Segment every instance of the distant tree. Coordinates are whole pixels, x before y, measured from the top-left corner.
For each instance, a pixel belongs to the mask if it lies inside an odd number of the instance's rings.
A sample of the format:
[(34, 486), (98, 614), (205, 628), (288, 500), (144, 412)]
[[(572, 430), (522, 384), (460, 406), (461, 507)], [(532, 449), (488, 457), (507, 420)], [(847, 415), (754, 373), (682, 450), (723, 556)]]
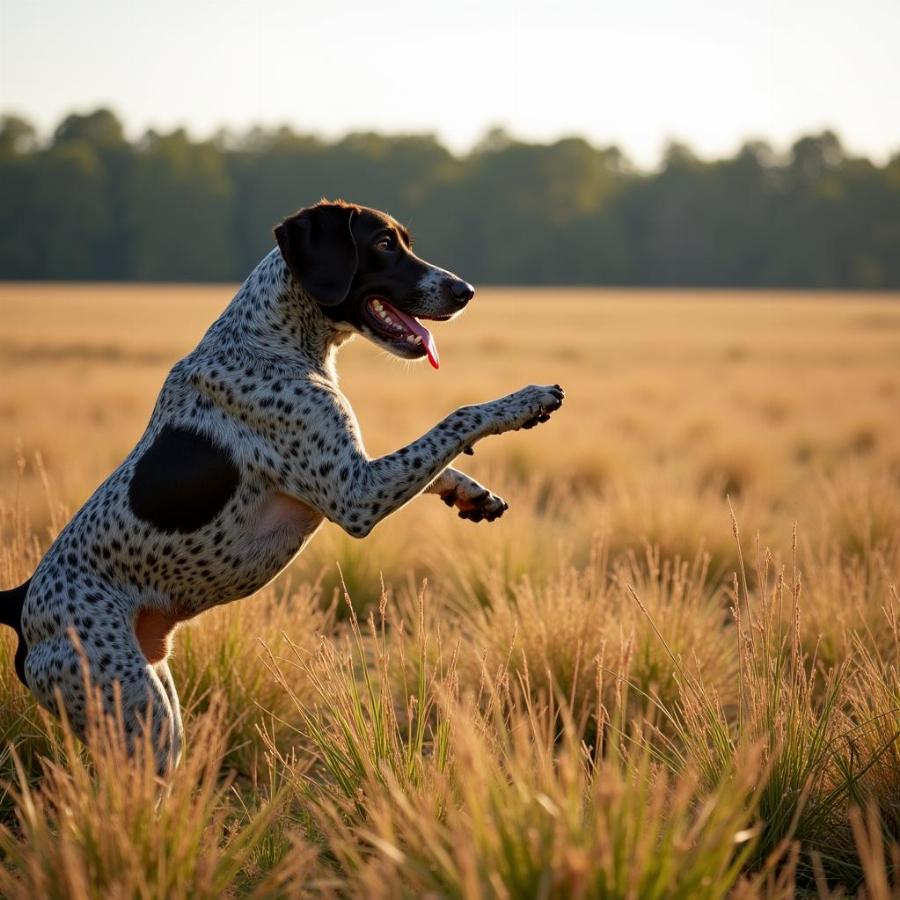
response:
[(604, 206), (622, 185), (621, 156), (617, 151), (598, 150), (579, 138), (567, 138), (548, 145), (502, 140), (483, 140), (468, 158), (459, 162), (455, 176), (436, 182), (432, 203), (441, 222), (437, 222), (439, 246), (448, 247), (452, 258), (462, 260), (473, 278), (496, 281), (533, 281), (539, 283), (583, 278), (592, 265), (591, 257), (572, 260), (565, 243), (558, 239), (559, 233)]
[(728, 238), (712, 229), (709, 217), (713, 210), (712, 182), (702, 162), (683, 144), (672, 142), (666, 148), (662, 170), (657, 176), (641, 180), (625, 207), (628, 240), (633, 242), (642, 267), (638, 277), (649, 284), (675, 285), (693, 281), (698, 284), (714, 284), (716, 280), (707, 266), (697, 265), (700, 260), (713, 261), (719, 244)]
[(134, 240), (128, 224), (128, 183), (132, 176), (133, 149), (126, 139), (122, 124), (113, 112), (103, 107), (86, 113), (74, 113), (67, 116), (53, 132), (52, 148), (59, 150), (82, 148), (74, 151), (89, 154), (97, 160), (99, 167), (96, 190), (102, 195), (99, 199), (105, 209), (105, 228), (93, 241), (93, 257), (90, 277), (125, 279), (131, 277), (134, 270)]
[(94, 150), (86, 143), (73, 141), (64, 145), (54, 146), (39, 154), (31, 182), (31, 191), (28, 200), (28, 230), (33, 248), (36, 268), (31, 277), (82, 279), (95, 278), (98, 249), (106, 236), (109, 225), (109, 209), (106, 201), (105, 178), (102, 162)]
[(0, 159), (32, 153), (38, 148), (37, 133), (32, 124), (25, 119), (15, 115), (0, 115)]
[(840, 168), (845, 158), (841, 143), (837, 135), (830, 131), (825, 131), (818, 135), (803, 137), (792, 145), (790, 167), (793, 175), (798, 182), (818, 183), (823, 176)]
[(39, 265), (33, 230), (34, 214), (31, 205), (34, 194), (34, 180), (37, 167), (36, 154), (38, 147), (37, 133), (32, 124), (20, 116), (8, 114), (0, 116), (0, 220), (0, 273), (8, 278), (37, 278)]
[(498, 153), (507, 150), (513, 144), (517, 142), (504, 126), (500, 125), (494, 125), (487, 129), (483, 135), (475, 145), (473, 152), (476, 154), (489, 153)]
[(53, 137), (54, 146), (71, 141), (82, 141), (96, 148), (116, 146), (125, 143), (124, 131), (121, 123), (114, 113), (107, 109), (103, 108), (84, 114), (69, 114), (55, 130)]
[(134, 277), (149, 280), (206, 280), (235, 278), (239, 274), (234, 265), (232, 186), (223, 154), (210, 142), (193, 143), (182, 129), (167, 135), (149, 131), (139, 144), (130, 185), (130, 227), (135, 240)]
[(4, 198), (0, 206), (0, 272), (7, 278), (37, 278), (39, 267), (33, 227), (35, 218), (32, 203), (34, 195), (34, 181), (37, 164), (35, 152), (38, 146), (35, 128), (26, 120), (14, 115), (0, 116), (0, 197)]

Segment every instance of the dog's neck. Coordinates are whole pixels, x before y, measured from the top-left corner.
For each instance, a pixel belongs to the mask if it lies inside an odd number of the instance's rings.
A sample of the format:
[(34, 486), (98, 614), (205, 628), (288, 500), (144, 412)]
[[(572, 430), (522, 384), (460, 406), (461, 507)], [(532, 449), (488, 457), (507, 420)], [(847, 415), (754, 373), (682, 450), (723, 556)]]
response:
[(247, 353), (267, 363), (292, 367), (299, 365), (319, 371), (333, 381), (337, 380), (335, 364), (338, 348), (355, 334), (352, 330), (342, 328), (326, 317), (316, 302), (302, 291), (290, 274), (279, 252), (276, 248), (262, 259), (243, 284), (229, 305), (204, 338), (202, 344), (221, 348), (227, 346), (242, 355)]

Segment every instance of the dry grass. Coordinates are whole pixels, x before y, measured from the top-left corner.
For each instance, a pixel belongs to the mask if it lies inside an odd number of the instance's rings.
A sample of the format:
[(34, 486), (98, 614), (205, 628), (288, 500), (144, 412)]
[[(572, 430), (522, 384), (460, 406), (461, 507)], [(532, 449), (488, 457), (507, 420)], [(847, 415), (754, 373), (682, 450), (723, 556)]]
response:
[[(882, 295), (485, 290), (465, 318), (438, 331), (444, 367), (439, 374), (386, 359), (361, 341), (344, 352), (340, 371), (374, 455), (412, 439), (448, 410), (535, 382), (562, 382), (570, 399), (548, 427), (483, 442), (461, 465), (510, 500), (510, 513), (494, 526), (463, 523), (432, 498), (417, 500), (361, 543), (327, 526), (283, 580), (254, 598), (207, 615), (179, 632), (172, 666), (187, 709), (187, 763), (166, 789), (123, 759), (115, 730), (103, 726), (88, 750), (47, 720), (14, 679), (9, 633), (0, 634), (0, 893), (11, 896), (209, 896), (684, 897), (892, 894), (900, 876), (900, 614), (900, 303)], [(231, 288), (4, 285), (0, 301), (0, 587), (22, 582), (64, 520), (129, 450), (144, 428), (166, 369), (193, 345), (230, 296)], [(729, 499), (745, 534), (733, 534)]]

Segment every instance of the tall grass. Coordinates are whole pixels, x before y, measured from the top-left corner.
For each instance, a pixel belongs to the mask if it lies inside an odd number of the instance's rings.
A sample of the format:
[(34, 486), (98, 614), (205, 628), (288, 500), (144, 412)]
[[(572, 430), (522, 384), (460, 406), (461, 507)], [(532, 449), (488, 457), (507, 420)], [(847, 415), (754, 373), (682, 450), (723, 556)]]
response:
[(730, 583), (709, 577), (707, 556), (667, 561), (655, 547), (614, 557), (601, 535), (583, 565), (560, 559), (557, 574), (469, 589), (460, 573), (442, 585), (382, 591), (379, 605), (361, 625), (350, 606), (339, 616), (318, 606), (316, 589), (269, 591), (243, 605), (220, 610), (179, 633), (173, 664), (187, 700), (188, 760), (163, 791), (144, 763), (128, 761), (112, 730), (98, 725), (86, 749), (36, 709), (18, 686), (6, 689), (25, 715), (6, 707), (12, 741), (7, 745), (2, 888), (4, 895), (210, 896), (220, 892), (394, 896), (788, 896), (796, 886), (828, 892), (864, 885), (876, 894), (895, 883), (900, 759), (897, 595), (887, 586), (892, 556), (878, 556), (876, 586), (888, 590), (879, 622), (848, 637), (829, 661), (818, 657), (803, 624), (805, 607), (835, 608), (844, 592), (862, 607), (856, 558), (804, 586), (796, 539), (785, 563), (758, 544), (751, 576), (736, 525), (732, 537), (739, 566)]
[[(5, 627), (0, 634), (0, 816), (7, 818), (14, 810), (14, 801), (9, 792), (9, 784), (17, 778), (16, 757), (20, 764), (19, 770), (33, 774), (39, 770), (41, 757), (51, 757), (60, 736), (41, 714), (33, 697), (19, 682), (14, 665), (18, 639)], [(55, 534), (65, 520), (65, 512), (56, 501), (40, 456), (36, 459), (34, 467), (42, 479), (45, 504), (50, 523), (47, 535), (38, 535), (32, 525), (29, 513), (19, 495), (27, 462), (19, 448), (16, 455), (16, 489), (11, 503), (0, 502), (0, 583), (5, 587), (17, 586), (28, 579), (42, 556), (49, 537)]]
[[(83, 753), (65, 724), (52, 756), (42, 761), (40, 786), (34, 787), (24, 765), (16, 758), (17, 782), (12, 791), (16, 804), (15, 824), (0, 827), (0, 849), (5, 863), (0, 869), (0, 894), (13, 900), (39, 897), (60, 900), (76, 897), (115, 897), (220, 898), (239, 885), (253, 887), (253, 854), (280, 811), (277, 797), (259, 797), (252, 809), (239, 811), (231, 800), (230, 780), (219, 779), (228, 733), (224, 705), (216, 700), (205, 715), (195, 718), (190, 747), (178, 776), (163, 784), (156, 776), (153, 752), (147, 740), (130, 757), (121, 721), (102, 713), (99, 699), (94, 698), (87, 754)], [(265, 883), (256, 886), (265, 893)]]
[[(298, 785), (303, 795), (329, 797), (339, 805), (352, 804), (356, 817), (366, 818), (367, 788), (386, 784), (386, 780), (428, 792), (427, 782), (446, 767), (449, 723), (436, 701), (439, 693), (455, 691), (455, 659), (440, 661), (434, 671), (429, 664), (429, 638), (421, 628), (414, 650), (416, 657), (411, 668), (404, 658), (408, 642), (387, 636), (386, 606), (382, 603), (378, 622), (372, 613), (365, 634), (350, 606), (349, 631), (341, 640), (324, 640), (312, 654), (291, 643), (289, 658), (270, 660), (276, 682), (293, 702), (300, 723), (296, 730), (298, 740), (305, 741), (317, 754), (328, 779), (322, 783), (319, 772), (309, 773), (304, 764)], [(292, 687), (292, 673), (298, 670), (312, 689), (312, 696), (305, 701)], [(420, 622), (423, 615), (424, 595), (419, 595)], [(277, 748), (270, 741), (270, 750), (278, 756)], [(408, 681), (407, 672), (413, 672), (413, 682)]]
[(353, 841), (363, 848), (355, 857), (340, 856), (353, 892), (364, 896), (527, 897), (725, 897), (733, 887), (756, 837), (748, 828), (750, 812), (735, 799), (750, 790), (752, 766), (713, 792), (702, 788), (695, 776), (684, 772), (676, 778), (653, 766), (646, 752), (630, 756), (615, 751), (598, 760), (586, 753), (573, 720), (564, 715), (565, 729), (560, 735), (552, 708), (539, 711), (524, 704), (511, 714), (487, 723), (464, 708), (451, 709), (450, 766), (436, 790), (447, 798), (440, 815), (435, 814), (433, 794), (409, 791), (392, 779), (370, 808), (367, 825), (352, 831), (336, 830), (335, 844), (342, 849)]
[(859, 643), (859, 652), (829, 666), (802, 650), (802, 579), (796, 566), (797, 546), (795, 537), (790, 567), (775, 565), (773, 554), (757, 545), (756, 596), (750, 593), (737, 524), (733, 518), (733, 529), (741, 565), (733, 580), (732, 595), (739, 670), (738, 704), (732, 712), (724, 705), (714, 687), (679, 665), (678, 678), (684, 693), (677, 703), (657, 705), (678, 736), (661, 742), (671, 764), (696, 766), (709, 784), (717, 782), (743, 748), (759, 748), (765, 783), (758, 796), (759, 842), (749, 863), (751, 870), (774, 864), (787, 855), (792, 844), (800, 851), (798, 877), (810, 882), (815, 872), (821, 880), (856, 885), (865, 871), (847, 827), (854, 806), (869, 802), (890, 815), (898, 782), (890, 773), (891, 757), (897, 753), (897, 695), (891, 685), (891, 667)]
[[(477, 653), (462, 657), (461, 678), (474, 687), (486, 671), (493, 675), (502, 670), (514, 678), (527, 673), (531, 684), (548, 692), (560, 691), (579, 720), (611, 700), (615, 679), (604, 680), (605, 696), (596, 696), (598, 681), (594, 676), (597, 663), (626, 675), (639, 690), (631, 694), (638, 710), (641, 697), (651, 691), (668, 703), (678, 696), (676, 656), (691, 671), (702, 672), (724, 695), (730, 692), (735, 673), (724, 608), (718, 588), (708, 583), (709, 555), (699, 552), (692, 561), (662, 558), (658, 549), (650, 546), (611, 560), (608, 534), (597, 535), (586, 564), (580, 567), (563, 560), (556, 574), (538, 583), (526, 576), (512, 583), (498, 576), (488, 585), (485, 600), (477, 604), (474, 596), (451, 605), (446, 614)], [(627, 585), (640, 584), (644, 601), (663, 634), (663, 642), (628, 594)], [(696, 634), (705, 634), (705, 641), (696, 643)]]
[[(222, 696), (230, 712), (225, 763), (255, 781), (266, 768), (265, 753), (258, 734), (262, 727), (279, 744), (285, 743), (298, 721), (291, 722), (291, 694), (272, 678), (267, 663), (267, 654), (291, 646), (296, 650), (314, 647), (320, 635), (331, 630), (334, 606), (323, 607), (317, 585), (294, 587), (286, 580), (265, 589), (246, 602), (218, 608), (178, 630), (170, 665), (180, 692), (188, 729), (192, 715), (205, 711), (214, 697)], [(290, 686), (291, 693), (302, 694), (310, 687), (295, 679)]]
[(672, 775), (654, 764), (646, 746), (632, 753), (615, 739), (593, 754), (584, 743), (569, 708), (523, 678), (482, 684), (483, 699), (459, 691), (451, 663), (444, 671), (428, 672), (426, 644), (419, 644), (412, 690), (397, 678), (389, 648), (405, 646), (389, 640), (372, 618), (368, 645), (354, 620), (348, 642), (327, 642), (311, 659), (297, 653), (295, 661), (316, 684), (318, 696), (312, 704), (296, 701), (318, 765), (293, 779), (297, 803), (314, 809), (308, 835), (327, 845), (333, 876), (353, 896), (546, 897), (724, 897), (735, 884), (755, 842), (752, 799), (758, 769), (752, 760), (735, 768), (711, 790), (692, 772)]
[[(41, 712), (13, 675), (11, 634), (0, 630), (0, 895), (12, 897), (712, 897), (897, 896), (900, 858), (900, 463), (899, 374), (900, 308), (887, 303), (719, 297), (549, 294), (527, 301), (506, 291), (489, 298), (443, 335), (444, 377), (388, 365), (364, 345), (347, 350), (341, 372), (373, 454), (385, 453), (428, 427), (443, 411), (538, 380), (564, 382), (570, 399), (549, 427), (482, 443), (463, 467), (511, 502), (507, 516), (490, 526), (461, 522), (432, 496), (415, 501), (361, 543), (327, 526), (285, 577), (253, 598), (212, 611), (178, 629), (171, 664), (185, 709), (185, 762), (166, 784), (158, 782), (143, 757), (126, 759), (114, 722), (97, 721), (87, 746)], [(66, 517), (32, 451), (40, 450), (61, 497), (74, 508), (129, 449), (145, 424), (165, 370), (202, 330), (225, 293), (148, 289), (137, 298), (81, 298), (78, 316), (58, 297), (3, 301), (14, 287), (0, 288), (1, 322), (11, 344), (105, 344), (123, 352), (14, 356), (0, 386), (0, 587), (24, 582)], [(177, 331), (151, 310), (184, 309)], [(751, 540), (733, 528), (728, 498)], [(29, 463), (14, 449), (21, 433)]]

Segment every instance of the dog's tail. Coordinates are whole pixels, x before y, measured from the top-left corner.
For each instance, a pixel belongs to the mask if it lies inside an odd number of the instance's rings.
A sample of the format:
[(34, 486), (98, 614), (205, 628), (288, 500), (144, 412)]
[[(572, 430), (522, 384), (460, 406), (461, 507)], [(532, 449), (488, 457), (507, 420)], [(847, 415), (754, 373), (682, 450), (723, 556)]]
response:
[(18, 587), (10, 590), (0, 591), (0, 623), (9, 626), (16, 631), (18, 638), (18, 645), (15, 657), (15, 667), (16, 673), (22, 683), (27, 685), (25, 679), (24, 664), (27, 651), (21, 624), (23, 606), (30, 581)]

